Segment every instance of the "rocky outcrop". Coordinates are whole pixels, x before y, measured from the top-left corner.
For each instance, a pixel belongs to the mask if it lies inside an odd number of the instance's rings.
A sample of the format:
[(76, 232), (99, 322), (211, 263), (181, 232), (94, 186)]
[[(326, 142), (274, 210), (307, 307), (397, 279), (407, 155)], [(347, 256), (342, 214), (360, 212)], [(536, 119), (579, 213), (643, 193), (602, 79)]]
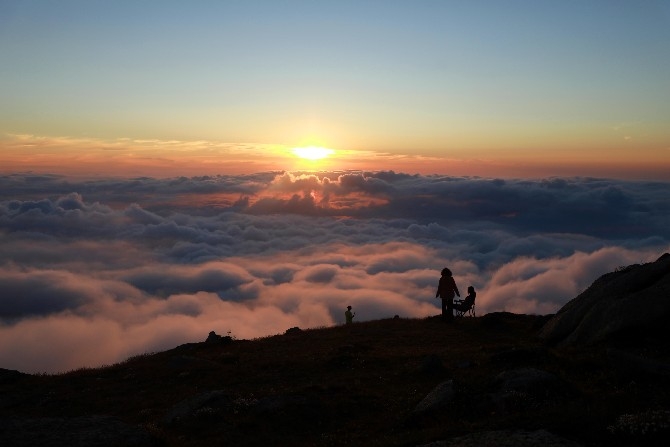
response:
[(666, 253), (655, 262), (639, 265), (632, 265), (604, 275), (594, 282), (588, 289), (565, 305), (554, 317), (550, 319), (540, 331), (539, 337), (549, 343), (564, 345), (591, 344), (606, 340), (614, 336), (638, 330), (651, 331), (662, 328), (670, 316), (670, 254)]
[(207, 343), (217, 343), (221, 344), (222, 343), (226, 344), (232, 342), (233, 340), (231, 336), (223, 336), (219, 335), (214, 331), (210, 331), (206, 340), (204, 341)]

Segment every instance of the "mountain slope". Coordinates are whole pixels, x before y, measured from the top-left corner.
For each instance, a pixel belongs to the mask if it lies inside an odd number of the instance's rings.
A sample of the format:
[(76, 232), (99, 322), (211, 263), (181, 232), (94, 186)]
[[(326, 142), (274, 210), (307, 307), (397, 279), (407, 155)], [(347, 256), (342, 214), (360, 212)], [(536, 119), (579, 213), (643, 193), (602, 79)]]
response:
[[(137, 445), (189, 446), (216, 445), (331, 446), (350, 445), (385, 446), (453, 445), (498, 445), (514, 440), (513, 445), (658, 445), (669, 435), (670, 397), (665, 369), (643, 367), (666, 365), (669, 359), (665, 338), (642, 348), (633, 341), (584, 347), (550, 347), (536, 336), (549, 317), (495, 313), (476, 318), (458, 318), (454, 324), (445, 324), (437, 317), (422, 319), (392, 319), (310, 330), (290, 329), (286, 334), (254, 340), (234, 340), (226, 337), (181, 346), (165, 352), (139, 356), (109, 367), (79, 370), (59, 375), (26, 375), (0, 370), (0, 445)], [(637, 433), (646, 426), (645, 435)]]

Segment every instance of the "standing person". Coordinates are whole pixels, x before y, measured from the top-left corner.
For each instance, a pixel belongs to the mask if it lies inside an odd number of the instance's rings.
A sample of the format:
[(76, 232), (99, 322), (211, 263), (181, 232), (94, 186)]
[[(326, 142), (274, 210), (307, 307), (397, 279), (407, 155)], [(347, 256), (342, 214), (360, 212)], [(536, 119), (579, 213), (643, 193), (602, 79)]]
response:
[(352, 306), (347, 306), (347, 311), (345, 311), (346, 324), (352, 324), (355, 313), (353, 313), (351, 312)]
[(441, 272), (441, 276), (436, 294), (436, 298), (441, 296), (442, 302), (442, 316), (443, 320), (448, 322), (453, 321), (453, 302), (454, 294), (460, 297), (460, 294), (453, 278), (452, 273), (448, 268), (444, 268)]

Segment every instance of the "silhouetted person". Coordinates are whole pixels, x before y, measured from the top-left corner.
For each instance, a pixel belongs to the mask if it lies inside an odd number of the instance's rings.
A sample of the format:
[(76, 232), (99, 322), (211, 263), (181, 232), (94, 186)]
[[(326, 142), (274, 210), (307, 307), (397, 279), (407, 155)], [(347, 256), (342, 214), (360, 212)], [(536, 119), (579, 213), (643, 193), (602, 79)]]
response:
[(452, 273), (448, 268), (444, 268), (441, 272), (441, 277), (439, 281), (436, 297), (441, 297), (442, 301), (442, 318), (446, 321), (453, 321), (453, 302), (454, 294), (460, 297), (460, 294), (453, 278)]
[(476, 294), (475, 290), (473, 286), (469, 286), (467, 290), (468, 294), (464, 299), (453, 304), (453, 308), (461, 312), (466, 312), (471, 309), (475, 302)]
[(352, 306), (347, 306), (347, 311), (345, 311), (346, 324), (352, 324), (355, 313), (353, 313), (351, 312)]

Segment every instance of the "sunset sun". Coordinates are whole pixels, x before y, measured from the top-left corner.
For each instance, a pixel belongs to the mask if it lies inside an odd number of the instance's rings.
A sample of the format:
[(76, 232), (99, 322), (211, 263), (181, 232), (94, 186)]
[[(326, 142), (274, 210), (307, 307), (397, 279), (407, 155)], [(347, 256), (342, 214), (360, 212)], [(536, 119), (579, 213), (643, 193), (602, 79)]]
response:
[(295, 155), (301, 158), (311, 160), (318, 160), (323, 159), (334, 153), (334, 150), (323, 147), (315, 146), (309, 146), (305, 147), (295, 147), (292, 151)]

